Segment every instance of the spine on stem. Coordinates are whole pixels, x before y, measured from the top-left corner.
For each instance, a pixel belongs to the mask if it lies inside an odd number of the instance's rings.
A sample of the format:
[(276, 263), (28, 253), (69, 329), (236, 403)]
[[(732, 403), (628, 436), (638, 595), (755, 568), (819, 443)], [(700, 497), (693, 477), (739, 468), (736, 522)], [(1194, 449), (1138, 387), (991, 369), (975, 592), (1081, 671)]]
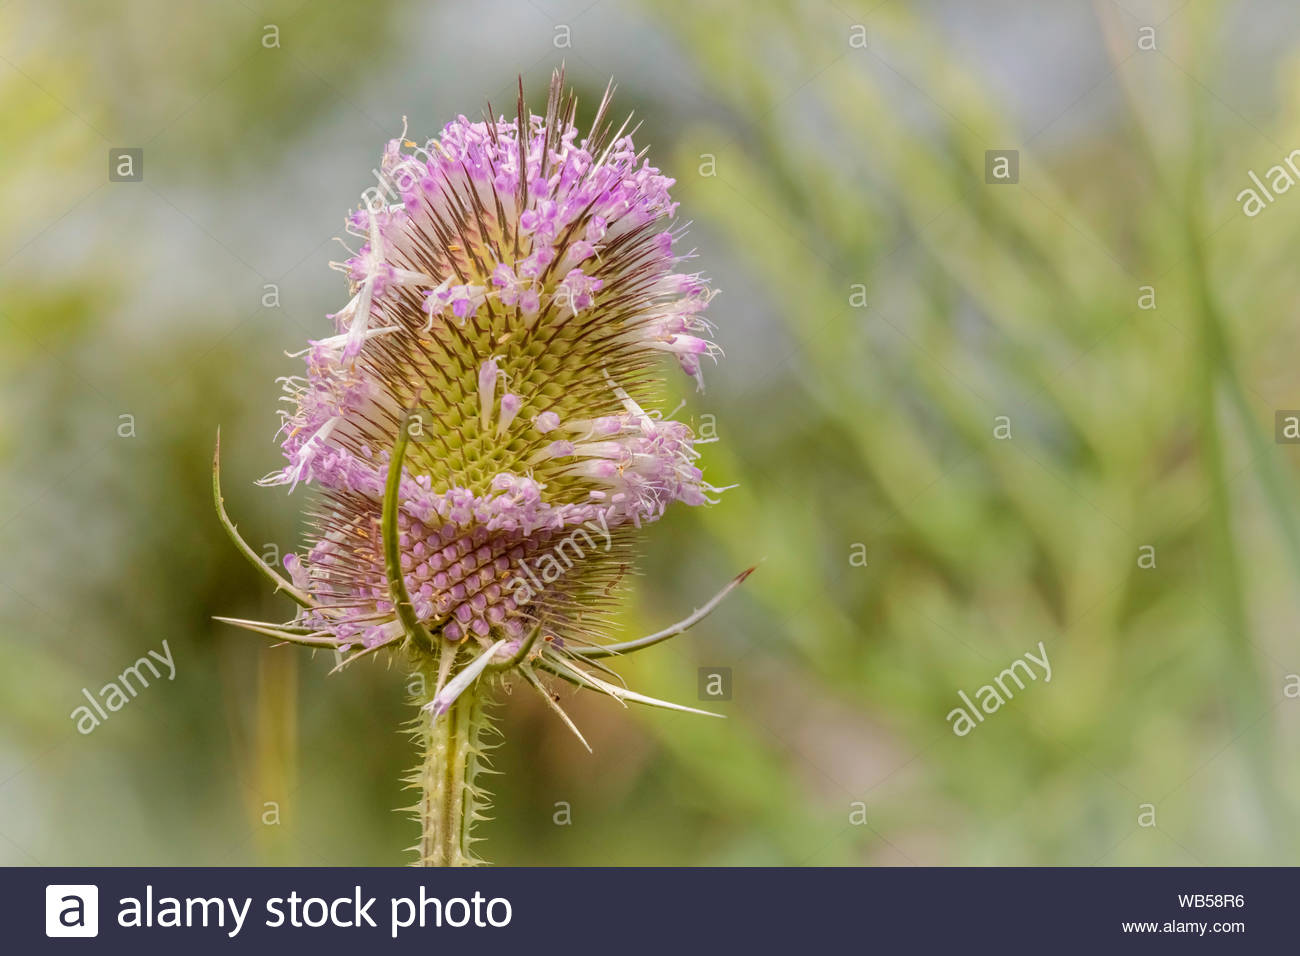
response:
[[(479, 783), (481, 774), (487, 773), (484, 738), (491, 725), (484, 696), (487, 687), (477, 684), (458, 696), (445, 712), (435, 716), (426, 708), (438, 690), (437, 667), (421, 667), (424, 692), (414, 699), (419, 708), (412, 731), (420, 746), (422, 761), (407, 781), (417, 790), (420, 798), (414, 808), (421, 830), (417, 864), (421, 866), (470, 866), (483, 864), (471, 846), (479, 839), (473, 835), (474, 824), (486, 819), (491, 799)], [(454, 656), (459, 647), (446, 641), (441, 654)]]

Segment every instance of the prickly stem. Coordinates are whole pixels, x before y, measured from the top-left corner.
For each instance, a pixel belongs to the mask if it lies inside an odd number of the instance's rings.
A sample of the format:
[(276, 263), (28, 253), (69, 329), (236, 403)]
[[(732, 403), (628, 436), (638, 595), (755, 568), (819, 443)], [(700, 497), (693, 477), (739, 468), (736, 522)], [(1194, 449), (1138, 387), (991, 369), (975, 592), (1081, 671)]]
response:
[[(423, 760), (411, 778), (419, 793), (417, 814), (421, 827), (417, 866), (469, 866), (483, 863), (472, 850), (474, 824), (485, 817), (490, 802), (479, 781), (480, 771), (485, 770), (484, 735), (490, 724), (484, 701), (485, 686), (471, 686), (455, 700), (446, 712), (435, 718), (424, 708), (433, 698), (437, 684), (437, 662), (424, 657), (421, 668), (423, 692), (416, 695), (415, 702), (420, 709), (415, 719), (414, 733), (420, 745)], [(458, 654), (459, 647), (451, 642), (441, 641), (440, 656)]]

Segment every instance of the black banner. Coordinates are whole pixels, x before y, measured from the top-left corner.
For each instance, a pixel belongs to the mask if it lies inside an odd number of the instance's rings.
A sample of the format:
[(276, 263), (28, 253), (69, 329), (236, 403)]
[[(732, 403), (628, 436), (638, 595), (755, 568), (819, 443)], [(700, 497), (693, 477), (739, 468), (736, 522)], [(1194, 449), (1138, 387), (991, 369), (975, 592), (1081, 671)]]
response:
[(1284, 869), (499, 869), (474, 870), (255, 868), (11, 868), (1, 871), (5, 952), (168, 953), (283, 952), (286, 945), (321, 954), (379, 950), (431, 952), (445, 945), (472, 945), (476, 954), (565, 951), (614, 953), (751, 952), (796, 954), (811, 945), (847, 952), (923, 952), (942, 945), (977, 952), (1027, 953), (1054, 952), (1295, 952), (1298, 932), (1296, 871)]

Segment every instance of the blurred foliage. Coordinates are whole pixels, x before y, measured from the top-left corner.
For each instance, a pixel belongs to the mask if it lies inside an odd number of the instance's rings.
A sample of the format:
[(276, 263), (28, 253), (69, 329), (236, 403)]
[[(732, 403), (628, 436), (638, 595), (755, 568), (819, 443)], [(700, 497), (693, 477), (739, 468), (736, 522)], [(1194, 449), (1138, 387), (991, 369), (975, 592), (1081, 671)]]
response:
[[(633, 686), (692, 703), (699, 666), (732, 667), (735, 692), (723, 722), (633, 712), (581, 696), (570, 702), (594, 758), (524, 694), (504, 701), (496, 821), (485, 829), (490, 860), (526, 864), (1284, 863), (1296, 860), (1297, 702), (1283, 692), (1299, 668), (1294, 633), (1300, 560), (1294, 455), (1272, 442), (1273, 410), (1297, 407), (1294, 248), (1300, 219), (1286, 195), (1256, 218), (1242, 216), (1235, 194), (1299, 143), (1295, 49), (1270, 53), (1266, 107), (1239, 106), (1250, 39), (1238, 35), (1242, 4), (1204, 2), (1158, 13), (1159, 52), (1135, 52), (1139, 19), (1108, 3), (1064, 42), (1097, 54), (1079, 74), (1047, 71), (1017, 32), (1067, 15), (1027, 3), (998, 5), (1009, 31), (995, 48), (1056, 103), (1028, 122), (988, 53), (972, 54), (959, 4), (604, 1), (589, 13), (542, 1), (502, 20), (502, 52), (452, 49), (467, 12), (418, 4), (201, 5), (182, 18), (144, 1), (98, 12), (14, 0), (0, 8), (0, 104), (10, 145), (0, 155), (0, 632), (7, 664), (0, 672), (0, 860), (16, 863), (398, 863), (414, 837), (397, 779), (409, 763), (402, 673), (379, 665), (327, 678), (331, 659), (257, 646), (210, 615), (274, 616), (283, 610), (223, 538), (206, 497), (212, 438), (222, 425), (227, 504), (254, 546), (292, 550), (300, 500), (250, 486), (275, 464), (275, 379), (293, 365), (280, 354), (319, 334), (342, 292), (324, 244), (403, 114), (433, 124), (433, 95), (501, 105), (517, 71), (534, 91), (557, 58), (546, 17), (576, 25), (569, 67), (588, 105), (613, 72), (657, 163), (672, 172), (705, 269), (724, 290), (710, 310), (730, 355), (687, 409), (719, 433), (704, 459), (715, 484), (738, 483), (714, 509), (670, 515), (652, 530), (629, 633), (674, 620), (744, 565), (764, 562), (740, 594), (690, 636), (621, 667)], [(83, 738), (68, 717), (81, 696), (167, 638), (179, 671)], [(957, 701), (1043, 641), (1054, 672), (963, 739), (944, 720)], [(104, 183), (108, 147), (144, 145), (145, 184)], [(1020, 184), (985, 184), (985, 149), (1019, 146)], [(648, 35), (681, 69), (641, 68), (628, 48)], [(1138, 827), (1141, 804), (1155, 804), (1158, 827)], [(266, 24), (279, 25), (282, 48), (263, 47)], [(118, 437), (122, 414), (134, 415), (136, 438)], [(867, 804), (868, 826), (850, 823), (855, 800)], [(268, 281), (285, 302), (261, 308)], [(860, 22), (869, 47), (848, 43)]]

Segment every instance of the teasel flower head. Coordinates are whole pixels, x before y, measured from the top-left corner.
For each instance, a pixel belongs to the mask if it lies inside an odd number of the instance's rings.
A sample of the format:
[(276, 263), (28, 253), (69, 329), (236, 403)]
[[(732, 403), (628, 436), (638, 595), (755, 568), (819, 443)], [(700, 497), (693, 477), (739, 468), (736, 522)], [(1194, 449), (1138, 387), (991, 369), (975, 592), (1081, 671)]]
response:
[[(280, 442), (287, 463), (260, 483), (311, 490), (310, 541), (284, 561), (288, 578), (257, 563), (302, 609), (284, 625), (222, 618), (278, 639), (336, 651), (341, 666), (381, 650), (402, 651), (427, 681), (415, 727), (427, 756), (410, 780), (421, 793), (421, 863), (473, 863), (470, 831), (486, 800), (472, 770), (483, 763), (484, 699), (494, 682), (520, 680), (537, 690), (581, 740), (582, 735), (557, 703), (556, 685), (564, 681), (626, 701), (693, 711), (625, 689), (602, 661), (680, 634), (714, 608), (750, 571), (742, 573), (687, 619), (647, 638), (611, 644), (608, 618), (634, 562), (635, 540), (672, 505), (698, 506), (716, 501), (719, 490), (704, 479), (693, 429), (664, 411), (665, 366), (675, 365), (702, 386), (705, 361), (720, 355), (704, 312), (713, 294), (701, 274), (690, 271), (668, 179), (635, 146), (626, 122), (616, 130), (608, 121), (609, 89), (586, 136), (575, 127), (576, 100), (564, 90), (562, 71), (554, 75), (544, 116), (527, 111), (521, 87), (514, 117), (457, 118), (423, 146), (403, 136), (386, 144), (375, 185), (347, 219), (351, 255), (333, 265), (347, 276), (350, 298), (333, 317), (334, 333), (308, 344), (302, 373), (285, 379)], [(214, 467), (218, 511), (237, 544), (255, 560), (224, 512)]]

